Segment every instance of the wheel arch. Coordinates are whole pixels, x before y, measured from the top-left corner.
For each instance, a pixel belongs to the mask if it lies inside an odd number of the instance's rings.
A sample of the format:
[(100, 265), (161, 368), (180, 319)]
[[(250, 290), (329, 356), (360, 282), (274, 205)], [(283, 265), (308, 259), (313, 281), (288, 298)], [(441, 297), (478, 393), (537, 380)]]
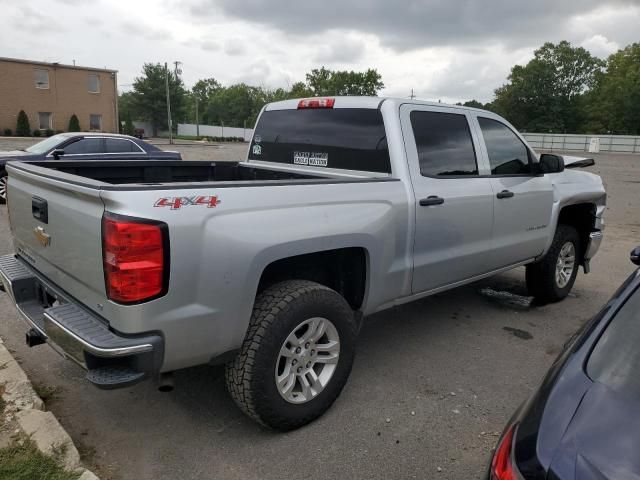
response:
[(365, 302), (370, 274), (370, 256), (368, 250), (364, 247), (343, 247), (326, 250), (307, 252), (280, 258), (272, 261), (265, 265), (261, 272), (256, 291), (256, 295), (275, 283), (286, 280), (306, 280), (313, 281), (330, 288), (341, 294), (355, 311), (361, 310)]
[(578, 232), (580, 240), (580, 264), (584, 265), (584, 256), (588, 243), (590, 233), (596, 230), (596, 217), (597, 207), (596, 203), (590, 202), (583, 202), (573, 204), (565, 205), (559, 210), (556, 226), (562, 224), (574, 227)]

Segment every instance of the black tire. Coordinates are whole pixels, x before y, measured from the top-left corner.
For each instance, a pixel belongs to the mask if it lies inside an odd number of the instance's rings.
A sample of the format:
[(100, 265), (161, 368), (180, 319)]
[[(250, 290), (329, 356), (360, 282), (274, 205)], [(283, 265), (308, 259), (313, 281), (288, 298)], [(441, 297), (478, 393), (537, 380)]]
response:
[[(529, 292), (539, 303), (548, 303), (557, 302), (566, 298), (573, 286), (578, 272), (581, 261), (581, 251), (580, 238), (577, 230), (573, 227), (565, 224), (561, 224), (557, 227), (551, 247), (544, 257), (540, 261), (526, 266), (526, 284)], [(565, 285), (560, 286), (556, 278), (556, 267), (560, 253), (564, 245), (569, 242), (573, 244), (575, 255), (574, 266), (570, 277)]]
[(6, 172), (4, 171), (0, 171), (0, 205), (6, 204), (6, 193), (7, 179), (8, 177)]
[[(350, 373), (355, 353), (357, 327), (353, 311), (341, 295), (327, 287), (310, 281), (290, 280), (273, 285), (258, 295), (244, 342), (235, 360), (227, 364), (225, 373), (227, 388), (235, 402), (245, 414), (261, 424), (277, 430), (286, 431), (298, 428), (320, 417), (333, 403), (342, 391)], [(305, 403), (289, 403), (278, 391), (275, 379), (275, 371), (281, 347), (291, 332), (303, 321), (315, 317), (321, 317), (331, 320), (339, 335), (340, 350), (338, 362), (332, 375), (325, 387), (313, 398)]]

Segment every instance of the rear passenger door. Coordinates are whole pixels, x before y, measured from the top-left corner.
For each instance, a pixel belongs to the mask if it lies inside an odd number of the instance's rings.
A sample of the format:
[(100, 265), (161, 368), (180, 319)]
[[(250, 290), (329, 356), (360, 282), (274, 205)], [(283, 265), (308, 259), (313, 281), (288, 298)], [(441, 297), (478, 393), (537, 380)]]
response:
[(534, 160), (533, 153), (513, 129), (499, 118), (490, 118), (479, 113), (474, 115), (479, 132), (483, 139), (481, 147), (490, 169), (492, 187), (496, 194), (494, 201), (494, 214), (492, 270), (521, 262), (536, 257), (543, 252), (549, 235), (553, 235), (553, 228), (549, 225), (553, 202), (553, 189), (548, 177), (533, 173), (532, 164)]
[(414, 265), (412, 291), (417, 293), (452, 284), (486, 272), (490, 264), (489, 258), (492, 246), (493, 208), (493, 194), (490, 178), (481, 176), (487, 172), (476, 151), (478, 139), (475, 131), (470, 128), (468, 115), (465, 110), (406, 104), (401, 107), (401, 122), (415, 199), (415, 214)]

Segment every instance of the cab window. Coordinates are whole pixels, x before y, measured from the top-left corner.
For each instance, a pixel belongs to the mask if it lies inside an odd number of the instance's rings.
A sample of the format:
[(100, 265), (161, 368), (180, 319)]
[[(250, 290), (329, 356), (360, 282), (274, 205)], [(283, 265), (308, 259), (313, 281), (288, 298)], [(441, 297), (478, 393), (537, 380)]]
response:
[(466, 176), (479, 175), (474, 147), (467, 119), (464, 114), (458, 114), (415, 110), (409, 114), (417, 148), (421, 176), (431, 177)]
[(528, 148), (512, 130), (504, 124), (495, 120), (483, 117), (478, 117), (479, 124), (483, 135), (488, 154), (492, 175), (516, 175), (531, 174), (530, 160)]

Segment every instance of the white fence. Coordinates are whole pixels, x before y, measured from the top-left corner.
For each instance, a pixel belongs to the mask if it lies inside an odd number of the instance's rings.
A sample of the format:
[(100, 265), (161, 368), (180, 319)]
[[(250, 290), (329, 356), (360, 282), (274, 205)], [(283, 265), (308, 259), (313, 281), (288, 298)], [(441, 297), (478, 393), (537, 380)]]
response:
[(197, 136), (206, 137), (204, 136), (217, 137), (239, 137), (244, 138), (245, 141), (250, 141), (253, 135), (253, 129), (251, 129), (205, 125), (199, 125), (199, 127), (195, 124), (178, 124), (178, 135)]
[[(557, 134), (525, 133), (523, 135), (529, 143), (534, 149), (549, 150), (562, 150), (566, 151), (595, 152), (640, 153), (640, 136), (604, 135)], [(594, 148), (597, 143), (599, 143), (599, 148)]]

